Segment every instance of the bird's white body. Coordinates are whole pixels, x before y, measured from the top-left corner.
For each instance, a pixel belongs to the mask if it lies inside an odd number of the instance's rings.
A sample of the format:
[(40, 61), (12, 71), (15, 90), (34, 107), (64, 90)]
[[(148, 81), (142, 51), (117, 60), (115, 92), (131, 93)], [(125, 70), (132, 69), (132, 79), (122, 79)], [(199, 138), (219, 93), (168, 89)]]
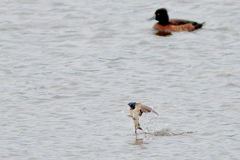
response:
[(135, 107), (135, 109), (130, 109), (130, 117), (132, 117), (134, 122), (135, 128), (135, 130), (140, 129), (142, 130), (139, 123), (139, 117), (141, 113), (140, 108), (139, 107)]

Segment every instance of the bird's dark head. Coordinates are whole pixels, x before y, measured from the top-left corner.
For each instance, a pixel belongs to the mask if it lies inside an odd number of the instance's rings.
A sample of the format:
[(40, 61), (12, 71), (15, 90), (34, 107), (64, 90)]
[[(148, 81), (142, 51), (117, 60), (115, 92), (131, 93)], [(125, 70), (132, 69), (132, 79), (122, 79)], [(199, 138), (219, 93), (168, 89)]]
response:
[(131, 109), (135, 109), (136, 102), (131, 102), (127, 104), (129, 105)]
[(166, 9), (165, 8), (161, 8), (161, 9), (156, 10), (155, 15), (155, 19), (160, 22), (157, 22), (162, 25), (168, 25), (169, 23), (169, 17)]

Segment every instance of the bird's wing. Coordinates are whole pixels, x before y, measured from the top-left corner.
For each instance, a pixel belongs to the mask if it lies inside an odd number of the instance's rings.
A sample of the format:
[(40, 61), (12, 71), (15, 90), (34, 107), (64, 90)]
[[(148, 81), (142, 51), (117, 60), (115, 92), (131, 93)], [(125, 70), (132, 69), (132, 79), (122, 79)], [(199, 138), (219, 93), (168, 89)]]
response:
[(151, 108), (145, 105), (141, 105), (140, 107), (141, 111), (147, 113), (148, 112), (152, 112), (158, 115), (158, 113)]
[(171, 25), (183, 25), (189, 23), (194, 24), (192, 25), (199, 24), (197, 22), (185, 20), (179, 19), (172, 19), (169, 21)]

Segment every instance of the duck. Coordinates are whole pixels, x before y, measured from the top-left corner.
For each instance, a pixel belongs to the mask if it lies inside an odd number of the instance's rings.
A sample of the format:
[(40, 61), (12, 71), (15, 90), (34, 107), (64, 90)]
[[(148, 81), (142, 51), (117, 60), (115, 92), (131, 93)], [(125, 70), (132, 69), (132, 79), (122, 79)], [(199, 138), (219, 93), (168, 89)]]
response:
[[(202, 27), (205, 22), (201, 23), (200, 23), (193, 21), (178, 19), (173, 19), (169, 20), (169, 18), (168, 14), (167, 9), (163, 8), (159, 8), (161, 9), (156, 10), (155, 15), (155, 20), (159, 21), (152, 27), (155, 29), (159, 31), (162, 31), (166, 33), (176, 32), (187, 31), (191, 32), (192, 31), (202, 28)], [(151, 19), (153, 19), (152, 17)]]
[(128, 103), (128, 104), (130, 108), (130, 115), (127, 115), (132, 118), (134, 123), (135, 129), (135, 133), (137, 136), (137, 132), (138, 128), (140, 130), (142, 130), (142, 129), (139, 123), (139, 116), (142, 116), (143, 113), (153, 112), (154, 113), (157, 115), (159, 114), (151, 108), (147, 106), (140, 103), (135, 102), (132, 102)]

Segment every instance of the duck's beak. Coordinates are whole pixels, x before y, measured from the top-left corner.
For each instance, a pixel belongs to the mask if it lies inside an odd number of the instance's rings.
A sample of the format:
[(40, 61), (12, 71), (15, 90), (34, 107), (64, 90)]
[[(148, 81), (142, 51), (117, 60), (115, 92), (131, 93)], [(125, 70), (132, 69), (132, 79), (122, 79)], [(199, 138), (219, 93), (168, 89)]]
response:
[(155, 20), (155, 16), (152, 17), (146, 20), (149, 20), (147, 21)]

